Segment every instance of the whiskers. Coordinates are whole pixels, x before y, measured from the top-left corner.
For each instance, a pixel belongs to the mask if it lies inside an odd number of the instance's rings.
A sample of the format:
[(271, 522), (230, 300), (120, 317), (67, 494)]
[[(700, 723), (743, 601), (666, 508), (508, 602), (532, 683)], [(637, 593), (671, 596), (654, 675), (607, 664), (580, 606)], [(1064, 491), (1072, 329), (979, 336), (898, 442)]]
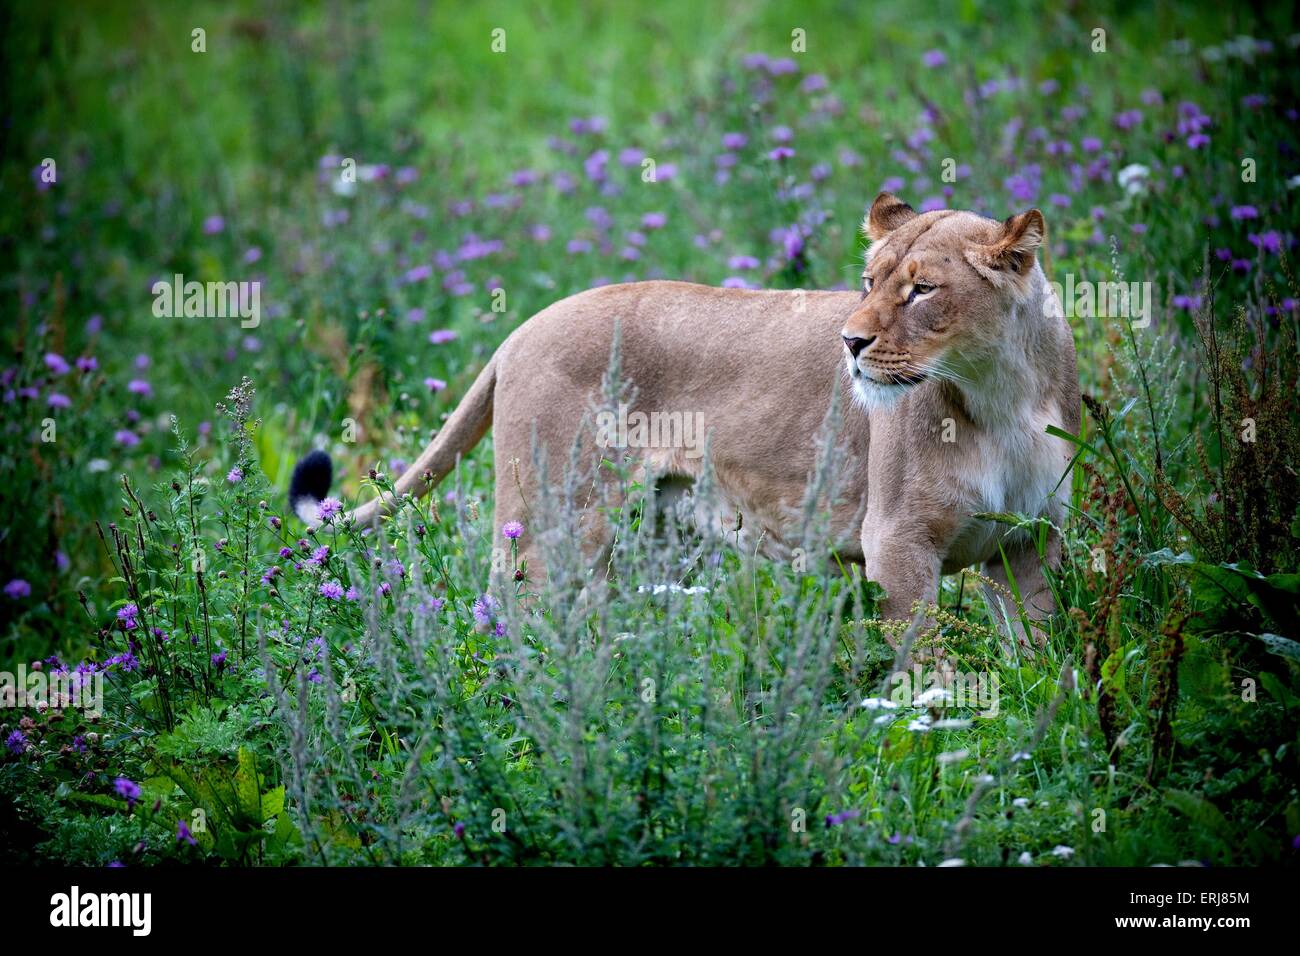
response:
[(914, 371), (951, 384), (973, 388), (975, 383), (959, 372), (943, 357), (932, 358), (924, 369), (910, 361), (905, 363), (910, 373)]

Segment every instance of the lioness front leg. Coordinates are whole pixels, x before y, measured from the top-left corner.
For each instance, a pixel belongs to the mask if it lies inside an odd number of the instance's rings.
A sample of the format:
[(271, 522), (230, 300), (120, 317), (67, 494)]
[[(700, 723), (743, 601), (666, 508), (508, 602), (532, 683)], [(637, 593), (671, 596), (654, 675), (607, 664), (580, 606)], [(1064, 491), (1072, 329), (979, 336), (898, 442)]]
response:
[[(863, 527), (864, 575), (882, 586), (887, 594), (880, 607), (882, 621), (912, 621), (917, 611), (936, 601), (942, 560), (924, 530), (893, 527), (875, 528), (869, 520)], [(885, 638), (896, 651), (899, 646), (899, 642), (886, 630)]]
[[(989, 610), (1001, 632), (1024, 647), (1031, 646), (1020, 610), (1013, 595), (1018, 591), (1024, 610), (1024, 615), (1034, 632), (1035, 641), (1040, 647), (1045, 643), (1046, 635), (1039, 625), (1054, 613), (1055, 599), (1045, 573), (1045, 567), (1057, 568), (1060, 558), (1060, 538), (1053, 532), (1049, 537), (1045, 551), (1041, 556), (1032, 540), (1022, 537), (1003, 543), (1002, 551), (984, 563), (984, 572), (999, 588), (983, 588)], [(1007, 635), (1007, 623), (1011, 631)]]

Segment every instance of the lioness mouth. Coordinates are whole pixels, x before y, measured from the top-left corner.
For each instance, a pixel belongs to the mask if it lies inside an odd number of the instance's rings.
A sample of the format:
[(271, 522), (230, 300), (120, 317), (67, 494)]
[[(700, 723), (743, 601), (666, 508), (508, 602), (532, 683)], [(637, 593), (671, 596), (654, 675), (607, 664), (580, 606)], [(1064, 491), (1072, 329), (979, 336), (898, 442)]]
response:
[(886, 372), (884, 380), (878, 379), (871, 375), (864, 374), (864, 378), (872, 384), (884, 386), (900, 386), (909, 387), (917, 385), (925, 381), (928, 376), (928, 372), (908, 373), (892, 373)]

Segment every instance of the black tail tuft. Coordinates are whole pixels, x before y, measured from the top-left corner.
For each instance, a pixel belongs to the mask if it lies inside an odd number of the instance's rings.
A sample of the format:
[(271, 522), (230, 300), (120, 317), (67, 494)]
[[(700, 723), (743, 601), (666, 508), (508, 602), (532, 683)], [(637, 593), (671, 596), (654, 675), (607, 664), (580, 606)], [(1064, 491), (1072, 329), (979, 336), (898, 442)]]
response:
[(309, 453), (297, 463), (291, 477), (288, 496), (290, 508), (307, 524), (316, 524), (316, 508), (327, 495), (331, 484), (333, 471), (332, 462), (328, 454), (320, 450), (316, 450)]

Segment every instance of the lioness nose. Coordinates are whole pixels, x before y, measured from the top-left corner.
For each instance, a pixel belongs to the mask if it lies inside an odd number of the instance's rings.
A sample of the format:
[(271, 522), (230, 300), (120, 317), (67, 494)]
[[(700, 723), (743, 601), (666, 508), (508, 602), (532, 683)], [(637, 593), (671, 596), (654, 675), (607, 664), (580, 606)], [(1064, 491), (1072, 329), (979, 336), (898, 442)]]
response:
[(877, 336), (872, 336), (868, 338), (854, 337), (843, 335), (842, 337), (846, 347), (854, 358), (858, 356), (860, 352), (871, 345), (875, 340)]

